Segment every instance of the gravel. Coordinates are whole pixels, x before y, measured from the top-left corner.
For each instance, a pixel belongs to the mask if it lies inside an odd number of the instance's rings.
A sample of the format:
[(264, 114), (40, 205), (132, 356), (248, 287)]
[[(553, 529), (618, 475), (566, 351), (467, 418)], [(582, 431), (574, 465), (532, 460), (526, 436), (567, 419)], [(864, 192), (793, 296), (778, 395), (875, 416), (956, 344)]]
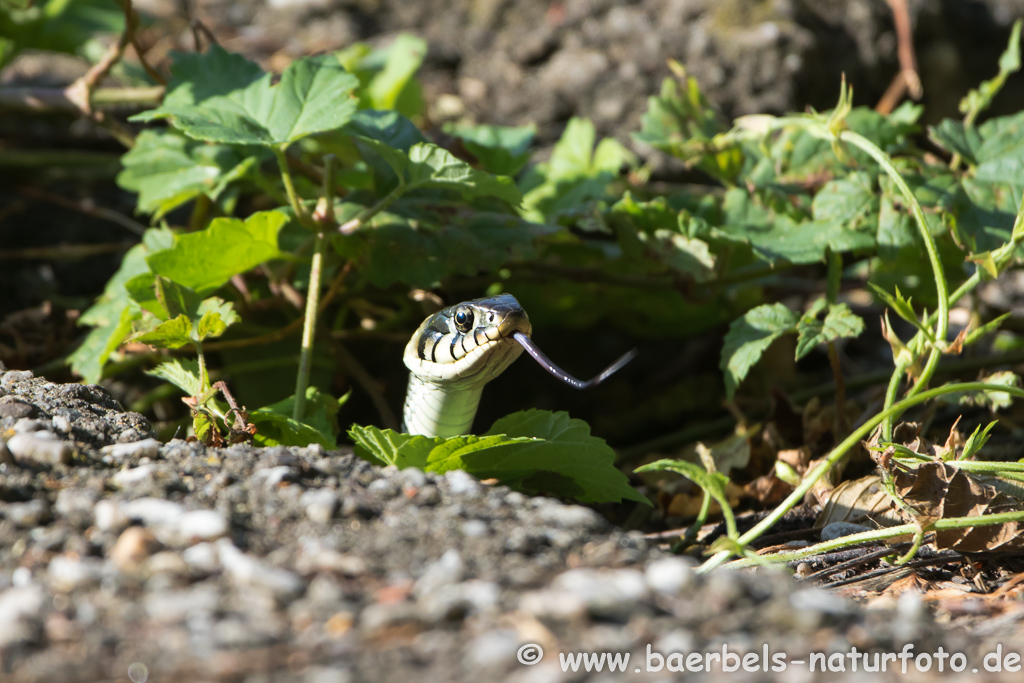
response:
[[(53, 433), (53, 415), (71, 415), (72, 460), (20, 460), (0, 465), (0, 677), (6, 681), (178, 680), (235, 681), (582, 680), (582, 674), (562, 674), (557, 652), (626, 652), (642, 668), (663, 653), (720, 650), (759, 654), (765, 646), (796, 659), (812, 651), (895, 650), (912, 641), (918, 652), (938, 648), (976, 653), (986, 644), (933, 623), (927, 603), (913, 593), (867, 609), (777, 571), (694, 573), (694, 562), (650, 547), (639, 534), (615, 528), (593, 510), (484, 484), (463, 472), (436, 474), (370, 466), (343, 449), (236, 447), (218, 450), (179, 440), (158, 444), (141, 416), (123, 412), (101, 388), (56, 386), (22, 373), (6, 372), (0, 379), (3, 390), (27, 406), (0, 417), (0, 434), (9, 442), (25, 434)], [(631, 665), (627, 673), (603, 673), (601, 681), (662, 680)], [(14, 429), (30, 413), (38, 423), (29, 432)], [(530, 644), (549, 653), (527, 667), (530, 656)], [(130, 428), (138, 436), (130, 443), (116, 441)], [(1023, 643), (1002, 637), (1004, 649)], [(762, 678), (791, 679), (771, 672)]]

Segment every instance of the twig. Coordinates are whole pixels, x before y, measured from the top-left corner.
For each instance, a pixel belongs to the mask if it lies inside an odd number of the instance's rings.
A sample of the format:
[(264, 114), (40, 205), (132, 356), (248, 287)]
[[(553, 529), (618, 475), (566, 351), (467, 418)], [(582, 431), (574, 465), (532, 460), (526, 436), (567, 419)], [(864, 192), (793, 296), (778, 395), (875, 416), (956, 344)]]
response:
[[(80, 107), (68, 97), (67, 90), (58, 88), (14, 87), (0, 89), (0, 109), (23, 111), (80, 111)], [(105, 107), (130, 106), (146, 107), (156, 105), (162, 100), (165, 90), (164, 86), (148, 86), (146, 87), (117, 87), (95, 88), (90, 99), (91, 106), (94, 110)]]
[(891, 112), (905, 92), (909, 90), (910, 96), (915, 100), (919, 100), (923, 94), (923, 89), (917, 69), (916, 60), (913, 44), (912, 29), (906, 0), (887, 0), (893, 14), (893, 18), (898, 40), (898, 57), (901, 69), (892, 82), (876, 106), (876, 111), (883, 113)]
[(130, 27), (129, 35), (129, 39), (139, 61), (143, 68), (154, 81), (161, 85), (166, 85), (166, 79), (149, 64), (145, 57), (145, 52), (141, 47), (138, 40), (136, 32), (139, 20), (138, 15), (133, 9), (132, 4), (132, 0), (121, 0), (125, 15), (126, 27)]
[(113, 210), (98, 207), (90, 200), (77, 201), (30, 186), (20, 186), (16, 190), (24, 196), (58, 205), (88, 215), (116, 223), (141, 236), (145, 233), (146, 227), (131, 218)]
[(337, 358), (351, 376), (369, 396), (380, 417), (382, 424), (387, 428), (395, 430), (399, 428), (398, 420), (383, 395), (382, 391), (373, 378), (357, 359), (340, 343), (335, 343), (333, 347)]
[(135, 244), (130, 242), (119, 242), (117, 243), (57, 245), (52, 247), (43, 247), (16, 249), (8, 249), (0, 250), (0, 261), (7, 260), (38, 259), (47, 260), (76, 260), (104, 254), (121, 252), (129, 249)]
[(83, 114), (108, 131), (127, 148), (134, 146), (134, 133), (126, 126), (118, 121), (107, 116), (104, 112), (93, 109), (91, 102), (92, 92), (103, 78), (123, 56), (125, 48), (129, 44), (133, 30), (132, 22), (128, 21), (118, 41), (110, 47), (101, 59), (65, 90), (67, 98), (74, 103)]

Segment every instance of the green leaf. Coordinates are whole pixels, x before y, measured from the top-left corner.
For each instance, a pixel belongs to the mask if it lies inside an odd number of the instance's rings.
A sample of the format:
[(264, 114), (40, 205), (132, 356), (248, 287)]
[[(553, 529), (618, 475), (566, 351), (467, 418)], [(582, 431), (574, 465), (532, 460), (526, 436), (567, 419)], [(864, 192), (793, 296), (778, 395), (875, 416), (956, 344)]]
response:
[(87, 336), (82, 345), (68, 357), (72, 370), (91, 383), (98, 382), (102, 375), (102, 370), (110, 356), (131, 333), (132, 323), (139, 315), (137, 309), (132, 309), (132, 301), (126, 286), (133, 278), (149, 271), (145, 259), (148, 254), (170, 245), (174, 236), (168, 229), (148, 229), (143, 237), (143, 243), (132, 247), (124, 256), (120, 267), (107, 283), (102, 294), (91, 307), (84, 312), (79, 320), (79, 324), (96, 327)]
[(701, 91), (696, 79), (686, 76), (682, 68), (676, 65), (680, 79), (665, 78), (659, 96), (648, 97), (648, 109), (641, 119), (641, 132), (633, 134), (634, 139), (654, 147), (699, 168), (716, 178), (732, 183), (741, 169), (744, 155), (739, 147), (729, 146), (718, 149), (713, 143), (716, 135), (726, 132), (729, 127), (713, 109)]
[(182, 314), (172, 319), (159, 323), (150, 330), (137, 333), (129, 337), (131, 341), (148, 344), (160, 348), (176, 349), (193, 342), (191, 335), (192, 329), (192, 324), (188, 317)]
[(830, 305), (827, 315), (823, 321), (818, 320), (816, 315), (802, 317), (797, 325), (798, 339), (796, 350), (796, 360), (800, 359), (807, 355), (817, 345), (833, 341), (839, 338), (850, 338), (859, 336), (864, 330), (864, 323), (862, 319), (851, 311), (846, 304)]
[(944, 119), (938, 126), (929, 128), (929, 138), (938, 145), (952, 154), (958, 154), (971, 165), (977, 165), (976, 153), (982, 142), (981, 137), (974, 127), (966, 127), (962, 122), (949, 119)]
[[(399, 109), (407, 115), (418, 115), (422, 109), (422, 97), (414, 78), (427, 53), (427, 42), (421, 38), (408, 34), (399, 34), (388, 48), (386, 60), (382, 69), (370, 81), (364, 92), (366, 108), (386, 110)], [(405, 96), (407, 107), (399, 106)]]
[(815, 221), (836, 223), (855, 230), (866, 224), (871, 217), (878, 212), (878, 201), (872, 183), (872, 178), (868, 173), (854, 172), (844, 178), (828, 181), (815, 196), (812, 203), (812, 214)]
[(115, 321), (99, 325), (89, 333), (78, 349), (68, 356), (68, 361), (73, 371), (81, 376), (89, 383), (96, 383), (101, 379), (103, 368), (110, 356), (129, 336), (132, 330), (132, 322), (136, 317), (125, 305), (121, 310), (119, 318)]
[[(1012, 395), (998, 391), (969, 391), (944, 394), (938, 398), (947, 404), (986, 407), (994, 412), (1011, 406), (1013, 399)], [(999, 371), (982, 378), (976, 381), (991, 384), (1014, 387), (1020, 387), (1020, 378), (1013, 371)]]
[(145, 371), (149, 375), (169, 382), (180, 388), (187, 396), (198, 396), (204, 392), (206, 388), (201, 385), (199, 374), (199, 365), (197, 359), (180, 359), (176, 358), (162, 363), (150, 370)]
[(898, 287), (895, 290), (895, 296), (890, 294), (880, 287), (870, 282), (869, 285), (880, 298), (902, 318), (919, 329), (922, 329), (916, 313), (912, 307), (911, 300), (903, 297)]
[(296, 60), (287, 67), (277, 85), (272, 85), (272, 76), (240, 55), (229, 53), (214, 44), (207, 53), (177, 55), (172, 66), (172, 77), (163, 104), (156, 109), (131, 117), (133, 121), (169, 119), (174, 126), (191, 137), (216, 142), (267, 146), (286, 145), (306, 136), (338, 129), (345, 125), (357, 109), (357, 101), (350, 92), (359, 84), (356, 77), (346, 72), (333, 55), (323, 55)]
[(481, 213), (474, 216), (466, 226), (449, 225), (442, 227), (416, 225), (410, 220), (390, 214), (381, 214), (369, 225), (371, 229), (358, 231), (351, 235), (337, 235), (332, 242), (341, 257), (355, 261), (360, 271), (377, 287), (386, 288), (398, 282), (429, 289), (437, 286), (443, 277), (454, 274), (472, 276), (482, 272), (493, 272), (510, 260), (529, 259), (534, 255), (533, 234), (528, 230), (530, 225), (513, 216)]
[(337, 419), (338, 408), (345, 403), (351, 394), (347, 394), (340, 399), (335, 399), (328, 394), (320, 392), (316, 387), (308, 387), (306, 391), (306, 402), (305, 417), (303, 422), (296, 421), (291, 417), (294, 404), (294, 396), (264, 407), (250, 413), (250, 420), (258, 429), (253, 441), (260, 446), (284, 445), (289, 446), (305, 446), (311, 443), (318, 443), (327, 448), (335, 448), (338, 430)]
[(975, 180), (1004, 183), (1009, 183), (1019, 186), (1024, 185), (1024, 111), (1013, 115), (989, 119), (977, 129), (982, 141), (976, 153), (978, 163), (974, 174)]
[(216, 145), (190, 139), (176, 132), (168, 130), (144, 130), (137, 136), (135, 146), (122, 157), (123, 170), (117, 177), (117, 184), (126, 190), (138, 193), (138, 211), (153, 214), (153, 219), (157, 220), (176, 208), (203, 194), (215, 202), (230, 183), (246, 175), (260, 160), (259, 156), (246, 153), (245, 149), (224, 145)]
[(396, 112), (367, 109), (356, 112), (343, 130), (350, 135), (366, 138), (382, 143), (384, 146), (406, 152), (410, 150), (414, 144), (427, 142), (421, 132), (408, 118)]
[(989, 434), (992, 429), (998, 422), (993, 420), (982, 431), (980, 425), (977, 426), (972, 434), (967, 439), (964, 445), (963, 450), (958, 460), (971, 460), (984, 446), (990, 438)]
[(124, 13), (117, 5), (105, 0), (40, 0), (31, 3), (20, 0), (16, 5), (9, 2), (0, 8), (0, 35), (6, 45), (0, 52), (0, 67), (4, 66), (20, 52), (26, 49), (47, 50), (82, 55), (88, 43), (96, 38), (96, 34), (104, 32), (120, 33), (124, 26)]
[(875, 245), (875, 238), (871, 231), (872, 226), (861, 226), (853, 227), (830, 221), (798, 221), (785, 214), (777, 214), (762, 206), (758, 199), (742, 188), (733, 188), (727, 192), (723, 205), (725, 216), (723, 225), (718, 228), (719, 232), (732, 238), (748, 242), (759, 257), (770, 263), (785, 261), (796, 264), (824, 262), (827, 249), (836, 253), (872, 249)]
[(617, 177), (623, 165), (635, 164), (635, 156), (614, 139), (605, 138), (595, 148), (596, 130), (592, 122), (581, 118), (571, 118), (553, 150), (548, 162), (536, 166), (522, 177), (520, 184), (524, 191), (524, 218), (538, 222), (555, 219), (560, 212), (572, 210), (587, 202), (604, 196), (609, 183)]
[(520, 172), (530, 159), (530, 148), (536, 134), (536, 127), (532, 125), (519, 127), (507, 127), (486, 125), (448, 124), (443, 129), (445, 133), (460, 138), (466, 150), (475, 156), (483, 169), (491, 173), (513, 177)]
[(508, 177), (494, 175), (474, 169), (468, 164), (458, 159), (446, 150), (431, 143), (418, 143), (409, 150), (408, 161), (405, 171), (406, 182), (412, 187), (421, 187), (456, 190), (467, 200), (477, 197), (492, 196), (514, 205), (520, 204), (522, 197), (514, 182)]
[(173, 247), (152, 254), (145, 260), (152, 271), (202, 294), (206, 294), (222, 286), (233, 276), (280, 256), (278, 248), (278, 234), (289, 218), (280, 210), (255, 213), (244, 221), (231, 218), (215, 218), (206, 230), (178, 235)]
[(666, 471), (678, 473), (698, 486), (715, 500), (725, 510), (730, 508), (726, 488), (729, 482), (728, 476), (718, 472), (709, 472), (697, 464), (683, 460), (662, 459), (644, 465), (634, 469), (635, 473)]
[(211, 310), (204, 313), (196, 326), (195, 333), (195, 337), (197, 341), (202, 341), (210, 337), (215, 338), (220, 336), (226, 331), (227, 326), (221, 317), (217, 312)]
[(510, 415), (497, 421), (486, 435), (443, 438), (403, 435), (373, 427), (353, 426), (349, 433), (356, 444), (357, 454), (371, 461), (404, 467), (413, 466), (438, 473), (460, 468), (480, 478), (496, 478), (517, 489), (532, 493), (546, 491), (573, 497), (582, 502), (618, 502), (625, 499), (648, 503), (647, 499), (630, 486), (627, 479), (614, 465), (615, 453), (602, 439), (592, 436), (587, 423), (572, 419), (564, 412), (553, 413), (539, 410), (530, 410)]
[(720, 369), (724, 372), (727, 397), (731, 400), (738, 386), (774, 340), (787, 333), (794, 331), (798, 319), (793, 312), (781, 304), (764, 304), (749, 311), (730, 325), (721, 355)]

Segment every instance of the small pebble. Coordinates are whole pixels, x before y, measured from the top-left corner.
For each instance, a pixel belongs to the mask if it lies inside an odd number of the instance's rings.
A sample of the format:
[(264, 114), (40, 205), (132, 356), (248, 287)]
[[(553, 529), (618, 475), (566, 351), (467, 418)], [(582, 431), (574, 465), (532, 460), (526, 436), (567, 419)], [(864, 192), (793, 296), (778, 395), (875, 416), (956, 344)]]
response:
[(482, 494), (481, 485), (478, 480), (462, 470), (452, 470), (444, 474), (444, 478), (448, 483), (451, 494), (464, 496), (468, 498), (474, 498)]
[(38, 499), (25, 502), (11, 503), (0, 506), (0, 513), (17, 526), (26, 529), (36, 527), (50, 519), (50, 512), (48, 504), (44, 500)]
[(648, 563), (645, 569), (645, 581), (652, 590), (673, 595), (677, 594), (693, 582), (694, 578), (693, 567), (693, 561), (679, 557), (667, 557), (654, 560)]
[[(127, 460), (136, 460), (145, 457), (153, 459), (158, 458), (161, 445), (159, 441), (153, 438), (149, 438), (144, 440), (130, 443), (119, 443), (110, 445), (103, 448), (102, 452), (116, 462)], [(137, 437), (138, 432), (133, 431)]]
[(276, 598), (285, 599), (294, 597), (302, 592), (305, 584), (299, 576), (287, 570), (274, 567), (239, 550), (227, 539), (221, 539), (216, 543), (221, 563), (228, 574), (239, 584), (244, 587), (266, 589)]
[(399, 494), (399, 489), (395, 484), (388, 480), (383, 478), (372, 481), (367, 488), (368, 491), (378, 497), (385, 499), (393, 498)]
[(7, 447), (16, 459), (28, 462), (32, 462), (49, 465), (64, 464), (70, 464), (74, 450), (74, 445), (69, 442), (57, 440), (56, 435), (46, 431), (31, 433), (18, 433), (12, 436), (7, 442)]
[(304, 492), (300, 498), (300, 504), (304, 507), (307, 516), (313, 523), (326, 524), (330, 522), (338, 507), (339, 498), (337, 492), (331, 489), (324, 488), (322, 489), (312, 489)]
[(872, 530), (871, 528), (863, 525), (846, 522), (833, 522), (823, 527), (820, 532), (820, 537), (822, 541), (831, 541), (843, 537)]
[(141, 527), (129, 527), (120, 536), (109, 552), (109, 557), (118, 568), (123, 571), (134, 571), (138, 569), (143, 561), (159, 548), (159, 544), (151, 532)]
[(64, 591), (72, 591), (78, 588), (90, 586), (98, 584), (102, 576), (102, 562), (96, 558), (59, 555), (50, 560), (47, 572), (48, 581), (55, 590)]

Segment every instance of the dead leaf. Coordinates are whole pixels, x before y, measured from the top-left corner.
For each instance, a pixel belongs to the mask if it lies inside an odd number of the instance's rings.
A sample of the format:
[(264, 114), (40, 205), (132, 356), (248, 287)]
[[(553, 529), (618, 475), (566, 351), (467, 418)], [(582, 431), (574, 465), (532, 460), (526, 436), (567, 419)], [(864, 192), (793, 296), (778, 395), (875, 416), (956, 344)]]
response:
[[(915, 513), (916, 518), (907, 520), (927, 525), (939, 519), (980, 516), (1021, 510), (1021, 503), (948, 462), (939, 461), (924, 462), (916, 466), (909, 466), (889, 460), (888, 471), (901, 498)], [(989, 525), (957, 529), (936, 530), (935, 543), (939, 549), (949, 548), (962, 552), (980, 552), (1024, 547), (1024, 537), (1019, 536), (1019, 523), (1013, 522), (999, 525)]]
[(877, 475), (870, 475), (859, 479), (843, 482), (830, 491), (823, 503), (823, 508), (814, 524), (814, 528), (823, 528), (829, 524), (836, 522), (862, 523), (869, 521), (882, 527), (897, 526), (903, 522), (892, 510), (890, 499), (881, 484), (881, 478)]

